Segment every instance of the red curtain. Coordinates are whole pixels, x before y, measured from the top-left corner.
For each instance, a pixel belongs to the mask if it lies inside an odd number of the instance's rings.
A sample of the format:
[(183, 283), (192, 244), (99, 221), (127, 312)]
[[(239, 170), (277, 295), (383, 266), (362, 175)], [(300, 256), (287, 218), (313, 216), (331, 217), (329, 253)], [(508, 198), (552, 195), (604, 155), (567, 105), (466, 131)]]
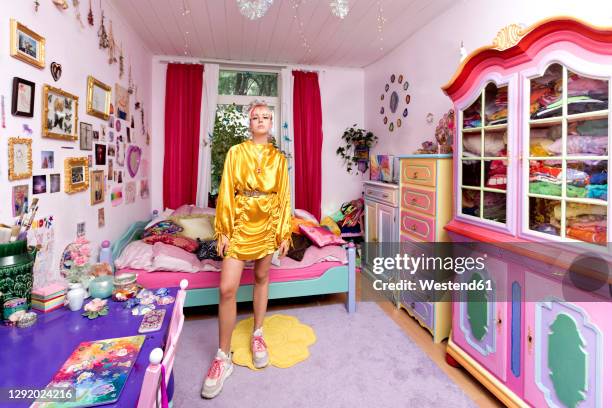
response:
[(323, 137), (322, 128), (322, 116), (320, 92), (317, 73), (309, 72), (293, 71), (294, 82), (293, 103), (294, 143), (295, 175), (295, 208), (307, 210), (320, 221), (321, 215), (321, 184), (322, 180), (321, 167), (321, 157)]
[(196, 200), (198, 172), (200, 118), (202, 95), (203, 73), (203, 65), (197, 64), (168, 64), (166, 80), (165, 115), (165, 142), (163, 176), (163, 200), (164, 208), (177, 208), (184, 204), (195, 204)]

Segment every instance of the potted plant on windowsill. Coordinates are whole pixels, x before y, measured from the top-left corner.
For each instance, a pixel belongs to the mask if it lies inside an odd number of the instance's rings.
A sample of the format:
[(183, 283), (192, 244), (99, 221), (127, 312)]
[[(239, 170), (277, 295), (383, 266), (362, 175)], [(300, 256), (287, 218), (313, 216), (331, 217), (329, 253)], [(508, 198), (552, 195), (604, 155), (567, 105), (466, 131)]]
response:
[(355, 123), (352, 127), (347, 128), (341, 137), (345, 144), (344, 146), (339, 146), (335, 153), (342, 158), (346, 166), (347, 172), (350, 173), (353, 171), (353, 166), (356, 166), (358, 171), (363, 173), (367, 170), (369, 161), (369, 151), (377, 142), (378, 138), (372, 132), (358, 127)]

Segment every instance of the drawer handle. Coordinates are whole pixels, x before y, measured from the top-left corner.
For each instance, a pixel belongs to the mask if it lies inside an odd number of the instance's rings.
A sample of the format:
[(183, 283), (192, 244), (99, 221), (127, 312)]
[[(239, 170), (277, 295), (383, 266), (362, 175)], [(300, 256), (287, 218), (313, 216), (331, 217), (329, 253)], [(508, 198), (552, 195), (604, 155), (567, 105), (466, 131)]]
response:
[(372, 190), (368, 190), (367, 193), (368, 194), (370, 195), (374, 193), (373, 192)]
[(418, 173), (416, 170), (413, 174), (413, 178), (416, 179), (418, 179)]
[(415, 224), (412, 224), (410, 228), (412, 231), (416, 231), (417, 228)]
[(387, 198), (390, 196), (386, 193), (384, 193), (383, 196), (383, 198)]
[(416, 206), (417, 200), (416, 198), (412, 198), (411, 201), (411, 202), (414, 206), (415, 204)]

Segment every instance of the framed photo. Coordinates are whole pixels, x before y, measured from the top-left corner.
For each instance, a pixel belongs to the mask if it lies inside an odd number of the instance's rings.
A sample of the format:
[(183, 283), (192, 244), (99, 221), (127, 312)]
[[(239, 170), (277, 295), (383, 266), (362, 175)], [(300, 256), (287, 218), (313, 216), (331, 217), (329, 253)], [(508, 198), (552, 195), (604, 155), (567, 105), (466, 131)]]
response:
[(17, 185), (12, 187), (12, 216), (15, 217), (20, 216), (24, 213), (25, 209), (25, 205), (29, 202), (29, 185), (25, 184), (26, 185)]
[(64, 162), (64, 186), (65, 192), (70, 194), (86, 190), (89, 186), (89, 170), (86, 157), (76, 157), (72, 158), (66, 158)]
[(10, 19), (10, 43), (11, 56), (39, 68), (44, 68), (45, 64), (45, 39), (24, 25), (13, 19)]
[(11, 111), (14, 116), (33, 117), (34, 111), (35, 89), (35, 83), (18, 77), (14, 77), (13, 82)]
[(80, 150), (87, 150), (91, 151), (93, 147), (93, 126), (88, 123), (80, 122)]
[(84, 222), (79, 222), (81, 223), (77, 223), (77, 237), (81, 237), (85, 236), (86, 229), (86, 223)]
[(75, 140), (78, 138), (77, 134), (78, 112), (78, 97), (62, 90), (45, 84), (43, 88), (43, 93), (42, 98), (43, 102), (42, 115), (42, 137), (66, 140)]
[(54, 167), (54, 152), (52, 151), (41, 151), (41, 168), (44, 169), (53, 169)]
[(106, 165), (106, 157), (107, 153), (106, 150), (106, 145), (104, 144), (95, 144), (95, 165)]
[(8, 143), (9, 165), (9, 181), (31, 178), (32, 174), (32, 147), (31, 149), (32, 140), (23, 138), (9, 138)]
[(47, 192), (47, 188), (46, 175), (36, 175), (32, 177), (33, 183), (33, 194), (42, 194)]
[(103, 228), (105, 225), (105, 213), (104, 208), (99, 208), (98, 211), (98, 228)]
[(95, 205), (104, 202), (105, 188), (105, 176), (103, 170), (96, 170), (92, 172), (91, 187), (91, 205)]
[(116, 101), (115, 105), (117, 112), (116, 112), (118, 119), (128, 120), (129, 114), (129, 95), (128, 90), (124, 88), (118, 84), (115, 84), (115, 95)]
[(50, 174), (50, 193), (56, 193), (60, 191), (61, 189), (60, 182), (61, 184), (61, 178), (59, 173), (55, 173), (57, 174)]
[(97, 117), (104, 120), (108, 120), (110, 115), (111, 91), (111, 87), (94, 78), (93, 76), (88, 76), (87, 89), (87, 114)]

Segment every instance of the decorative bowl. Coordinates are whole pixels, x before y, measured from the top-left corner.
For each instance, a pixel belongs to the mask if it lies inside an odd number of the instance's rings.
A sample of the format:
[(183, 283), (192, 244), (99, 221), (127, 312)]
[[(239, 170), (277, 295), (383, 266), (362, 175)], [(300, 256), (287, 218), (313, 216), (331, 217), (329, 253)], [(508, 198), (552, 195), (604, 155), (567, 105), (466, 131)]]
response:
[(113, 291), (114, 287), (113, 280), (112, 276), (105, 275), (94, 278), (89, 285), (89, 293), (93, 298), (97, 298), (104, 299), (110, 297)]

